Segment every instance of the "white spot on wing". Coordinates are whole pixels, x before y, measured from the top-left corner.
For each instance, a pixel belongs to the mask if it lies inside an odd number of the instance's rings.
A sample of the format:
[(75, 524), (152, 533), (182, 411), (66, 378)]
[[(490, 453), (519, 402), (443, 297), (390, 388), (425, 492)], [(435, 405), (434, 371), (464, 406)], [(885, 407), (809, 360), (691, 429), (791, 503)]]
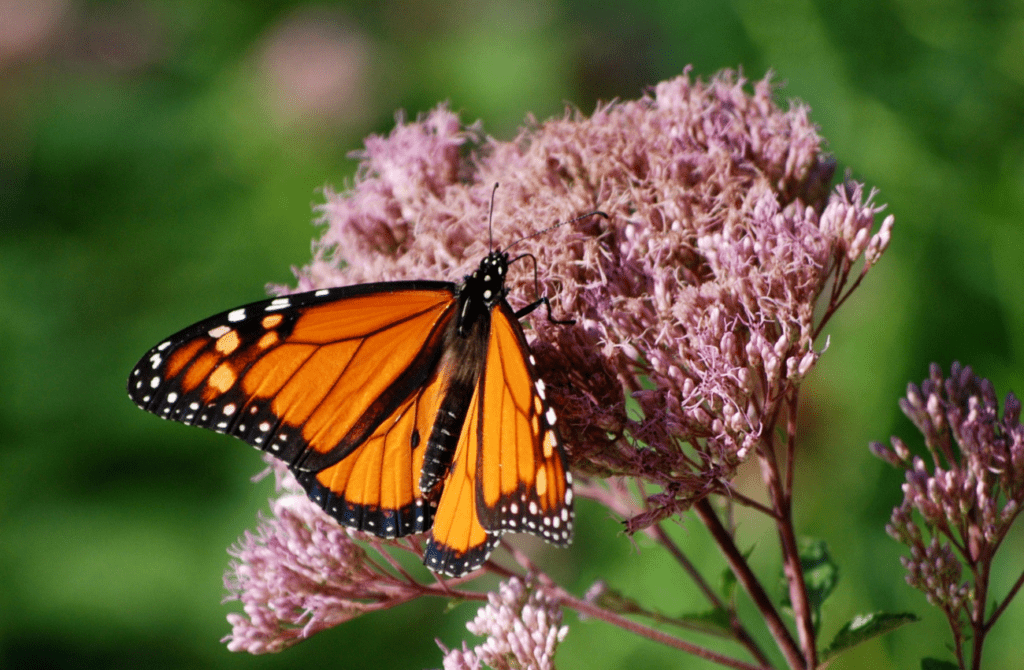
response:
[(286, 308), (290, 306), (290, 300), (287, 298), (277, 298), (272, 301), (265, 309), (265, 311), (270, 311), (282, 309)]
[(314, 295), (317, 297), (321, 297), (325, 296), (329, 294), (329, 290), (327, 289), (320, 289), (322, 290), (317, 290)]
[[(208, 331), (208, 334), (211, 338), (218, 339), (232, 330), (229, 326), (224, 325), (220, 325)], [(236, 312), (232, 312), (229, 316), (229, 320), (233, 320), (232, 319), (231, 315)], [(243, 319), (244, 317), (244, 310), (235, 310), (243, 312)]]
[(230, 312), (227, 317), (229, 322), (238, 322), (244, 320), (246, 317), (246, 312), (244, 308), (240, 308)]

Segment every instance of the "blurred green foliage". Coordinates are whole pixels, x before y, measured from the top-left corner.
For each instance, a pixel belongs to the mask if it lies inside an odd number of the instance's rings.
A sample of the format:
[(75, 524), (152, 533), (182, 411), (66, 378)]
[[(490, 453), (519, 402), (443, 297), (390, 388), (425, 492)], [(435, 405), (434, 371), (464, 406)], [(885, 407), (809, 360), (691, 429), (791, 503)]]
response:
[[(797, 516), (804, 533), (826, 540), (844, 576), (824, 611), (821, 640), (827, 641), (856, 613), (878, 610), (917, 612), (924, 620), (855, 649), (830, 667), (883, 669), (915, 666), (922, 655), (943, 656), (949, 639), (942, 617), (903, 582), (898, 546), (881, 529), (900, 496), (898, 475), (867, 454), (868, 440), (915, 436), (895, 405), (907, 382), (923, 379), (929, 362), (963, 361), (994, 381), (999, 392), (1020, 391), (1024, 304), (1024, 4), (959, 0), (892, 0), (873, 3), (617, 0), (596, 6), (575, 0), (350, 3), (12, 0), (0, 31), (0, 668), (438, 667), (434, 636), (456, 647), (476, 607), (425, 601), (351, 622), (273, 657), (232, 654), (217, 640), (228, 631), (221, 579), (230, 545), (265, 507), (270, 485), (247, 480), (262, 467), (255, 454), (226, 438), (156, 420), (134, 408), (122, 389), (131, 366), (159, 338), (206, 315), (262, 296), (265, 282), (289, 282), (289, 268), (309, 259), (311, 209), (324, 183), (343, 188), (355, 165), (347, 156), (368, 132), (388, 132), (397, 108), (412, 116), (444, 100), (499, 138), (509, 138), (529, 111), (544, 119), (570, 103), (589, 113), (597, 99), (628, 98), (691, 64), (700, 77), (737, 65), (752, 79), (771, 69), (786, 86), (779, 97), (807, 101), (842, 170), (876, 188), (898, 221), (891, 250), (830, 327), (831, 345), (804, 394)], [(574, 548), (544, 556), (579, 594), (598, 578), (672, 617), (701, 607), (679, 570), (638, 536), (638, 552), (604, 510), (584, 502)], [(561, 668), (709, 667), (592, 621), (569, 618), (572, 629), (559, 654)], [(988, 667), (1014, 666), (1024, 617), (1017, 602), (988, 642)], [(767, 584), (776, 565), (773, 532), (755, 519), (742, 519)], [(696, 522), (687, 521), (674, 535), (713, 576), (719, 560)], [(1006, 546), (996, 592), (1005, 592), (1019, 567), (1024, 541), (1019, 533)]]

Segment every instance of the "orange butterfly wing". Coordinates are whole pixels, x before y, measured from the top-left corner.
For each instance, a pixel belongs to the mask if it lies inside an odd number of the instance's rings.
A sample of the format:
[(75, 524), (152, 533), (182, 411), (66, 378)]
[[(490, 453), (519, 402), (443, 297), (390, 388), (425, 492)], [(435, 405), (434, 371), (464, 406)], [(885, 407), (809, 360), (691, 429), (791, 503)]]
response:
[(152, 349), (129, 376), (128, 393), (139, 406), (162, 417), (233, 435), (287, 462), (312, 499), (345, 525), (386, 537), (422, 532), (430, 527), (432, 506), (418, 484), (423, 454), (447, 384), (435, 373), (455, 309), (454, 285), (440, 282), (396, 282), (318, 291), (254, 303), (207, 319), (178, 333)]
[(303, 485), (312, 500), (345, 525), (383, 537), (396, 537), (427, 531), (431, 524), (438, 491), (421, 492), (419, 483), (426, 443), (443, 397), (444, 380), (437, 377), (384, 420), (377, 429), (359, 448), (337, 463), (319, 471), (295, 471), (297, 480)]
[(501, 533), (488, 532), (481, 524), (476, 492), (476, 455), (480, 445), (477, 439), (479, 423), (479, 384), (472, 397), (451, 467), (444, 481), (424, 559), (425, 564), (433, 570), (447, 575), (458, 576), (476, 569), (486, 560), (498, 543)]
[(555, 427), (556, 417), (546, 400), (544, 385), (534, 370), (535, 361), (529, 352), (521, 327), (506, 302), (494, 309), (487, 363), (481, 384), (484, 400), (480, 408), (479, 448), (476, 461), (477, 493), (481, 524), (492, 531), (530, 532), (560, 546), (570, 544), (573, 521), (571, 476), (567, 468), (566, 457)]
[(555, 426), (555, 414), (547, 404), (543, 383), (538, 378), (520, 324), (506, 302), (502, 301), (492, 309), (486, 351), (481, 372), (471, 400), (450, 471), (445, 479), (425, 558), (426, 565), (439, 572), (456, 576), (477, 568), (487, 558), (504, 532), (529, 532), (563, 547), (571, 542), (573, 521), (571, 477)]

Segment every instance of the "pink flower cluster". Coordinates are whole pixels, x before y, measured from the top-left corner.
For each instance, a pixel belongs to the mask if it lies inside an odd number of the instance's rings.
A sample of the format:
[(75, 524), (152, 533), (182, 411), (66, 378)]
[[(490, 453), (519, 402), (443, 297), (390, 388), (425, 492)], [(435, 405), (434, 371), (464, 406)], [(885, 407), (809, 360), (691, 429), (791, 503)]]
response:
[[(999, 403), (991, 382), (976, 376), (970, 368), (954, 363), (946, 379), (938, 365), (931, 366), (930, 377), (919, 385), (909, 384), (906, 398), (901, 400), (901, 408), (922, 433), (931, 459), (913, 455), (904, 442), (893, 436), (891, 449), (879, 443), (872, 444), (873, 453), (906, 472), (903, 503), (894, 510), (886, 530), (893, 537), (911, 548), (911, 556), (901, 560), (908, 571), (907, 582), (925, 593), (929, 601), (953, 616), (973, 616), (975, 606), (984, 605), (984, 588), (990, 562), (1024, 504), (1024, 428), (1020, 424), (1021, 403), (1012, 392), (1004, 400), (1002, 418), (999, 414)], [(974, 581), (963, 579), (965, 566)]]
[(247, 533), (231, 551), (235, 559), (225, 577), (229, 598), (242, 601), (244, 614), (232, 613), (227, 616), (233, 632), (225, 638), (229, 649), (257, 654), (277, 652), (317, 632), (337, 625), (367, 612), (388, 608), (422, 595), (424, 590), (394, 574), (375, 561), (369, 551), (353, 539), (363, 535), (338, 525), (309, 500), (288, 472), (275, 464), (276, 474), (285, 483), (286, 493), (272, 503), (272, 518), (262, 519), (258, 533)]
[[(660, 83), (642, 99), (603, 105), (587, 118), (575, 112), (543, 123), (531, 123), (511, 143), (489, 139), (442, 106), (414, 122), (401, 122), (389, 136), (368, 138), (354, 186), (343, 194), (330, 192), (322, 209), (323, 232), (312, 263), (300, 271), (298, 291), (353, 283), (400, 279), (461, 279), (493, 245), (503, 249), (529, 235), (596, 209), (609, 218), (588, 217), (522, 241), (514, 251), (535, 256), (540, 292), (552, 300), (555, 318), (576, 320), (572, 326), (554, 324), (539, 315), (530, 320), (527, 333), (578, 471), (640, 477), (662, 488), (647, 522), (676, 511), (721, 485), (759, 442), (782, 397), (806, 375), (819, 357), (815, 304), (827, 289), (830, 307), (838, 306), (854, 265), (863, 258), (861, 277), (887, 247), (893, 217), (874, 230), (878, 207), (859, 184), (849, 183), (829, 192), (834, 166), (802, 104), (783, 110), (772, 101), (773, 86), (766, 78), (748, 92), (745, 79), (726, 71), (707, 83), (684, 76)], [(535, 299), (533, 264), (522, 260), (509, 275), (510, 303), (517, 308)], [(493, 184), (500, 183), (494, 205), (492, 230), (488, 231), (488, 210)]]
[(568, 634), (568, 626), (561, 626), (562, 612), (557, 602), (532, 582), (514, 577), (499, 585), (497, 592), (488, 593), (488, 604), (482, 607), (473, 621), (467, 623), (467, 629), (475, 635), (487, 638), (482, 644), (470, 649), (463, 643), (462, 649), (448, 650), (439, 643), (445, 653), (444, 670), (478, 670), (485, 665), (496, 670), (552, 670), (554, 666), (554, 654), (556, 647)]

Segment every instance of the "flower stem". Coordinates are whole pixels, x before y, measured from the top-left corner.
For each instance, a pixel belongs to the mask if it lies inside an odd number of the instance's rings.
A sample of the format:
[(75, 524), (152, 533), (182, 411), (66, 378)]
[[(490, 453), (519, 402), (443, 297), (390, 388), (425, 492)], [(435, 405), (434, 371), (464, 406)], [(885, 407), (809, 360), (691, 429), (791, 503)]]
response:
[(552, 590), (561, 604), (589, 617), (595, 618), (651, 640), (727, 667), (739, 670), (770, 670), (771, 666), (766, 663), (755, 665), (738, 660), (690, 643), (647, 626), (642, 625), (615, 613), (573, 596), (560, 587), (555, 586)]
[[(807, 668), (815, 668), (817, 664), (815, 638), (809, 598), (806, 590), (797, 542), (792, 521), (791, 491), (787, 491), (780, 479), (778, 464), (775, 456), (774, 445), (770, 440), (759, 449), (763, 478), (777, 516), (776, 525), (783, 557), (783, 565), (797, 629)], [(791, 397), (789, 403), (791, 409), (795, 407), (795, 398)], [(789, 429), (793, 431), (794, 427), (790, 422)], [(794, 453), (791, 446), (790, 457)]]
[(970, 622), (973, 634), (972, 647), (972, 670), (980, 670), (982, 653), (987, 631), (985, 624), (985, 608), (987, 601), (991, 562), (992, 556), (986, 552), (983, 552), (975, 569), (975, 603), (970, 618)]
[(760, 663), (767, 666), (770, 662), (742, 624), (732, 607), (725, 604), (718, 596), (681, 550), (672, 540), (658, 523), (648, 529), (650, 535), (669, 551), (702, 592), (713, 607), (729, 613), (730, 625), (736, 640), (747, 649), (750, 654)]
[(731, 535), (722, 524), (708, 500), (704, 498), (693, 506), (694, 511), (708, 529), (737, 579), (744, 588), (764, 618), (769, 629), (779, 648), (791, 668), (802, 668), (806, 665), (799, 648), (782, 620), (768, 595), (750, 568), (745, 558), (736, 546)]
[(985, 624), (985, 630), (990, 629), (995, 623), (1009, 604), (1013, 599), (1024, 584), (1024, 573), (1023, 571), (1002, 601), (993, 612), (990, 618)]

